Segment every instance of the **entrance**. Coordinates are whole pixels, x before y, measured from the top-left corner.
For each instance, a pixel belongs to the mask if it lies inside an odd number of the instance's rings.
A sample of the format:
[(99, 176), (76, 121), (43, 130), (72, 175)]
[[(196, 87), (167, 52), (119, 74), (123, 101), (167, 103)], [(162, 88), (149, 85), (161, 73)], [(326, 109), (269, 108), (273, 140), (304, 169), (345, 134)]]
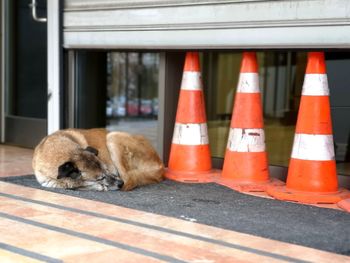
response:
[[(47, 132), (47, 25), (44, 18), (40, 21), (35, 21), (32, 16), (32, 9), (27, 0), (3, 0), (2, 10), (4, 37), (2, 42), (3, 78), (2, 86), (4, 99), (3, 112), (2, 140), (4, 143), (33, 148)], [(46, 17), (46, 0), (41, 0), (36, 2), (36, 12), (38, 17)]]

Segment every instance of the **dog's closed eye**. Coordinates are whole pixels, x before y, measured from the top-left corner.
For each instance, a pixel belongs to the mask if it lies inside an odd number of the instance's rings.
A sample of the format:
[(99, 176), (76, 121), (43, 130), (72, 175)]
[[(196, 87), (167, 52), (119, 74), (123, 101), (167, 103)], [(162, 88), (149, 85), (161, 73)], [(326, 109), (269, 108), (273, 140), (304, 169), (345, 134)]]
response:
[(99, 152), (98, 151), (96, 148), (89, 146), (88, 145), (85, 149), (85, 150), (94, 154), (97, 156)]
[(58, 174), (57, 179), (59, 179), (69, 177), (73, 179), (77, 179), (80, 175), (80, 172), (78, 168), (76, 168), (73, 162), (67, 162), (58, 167)]

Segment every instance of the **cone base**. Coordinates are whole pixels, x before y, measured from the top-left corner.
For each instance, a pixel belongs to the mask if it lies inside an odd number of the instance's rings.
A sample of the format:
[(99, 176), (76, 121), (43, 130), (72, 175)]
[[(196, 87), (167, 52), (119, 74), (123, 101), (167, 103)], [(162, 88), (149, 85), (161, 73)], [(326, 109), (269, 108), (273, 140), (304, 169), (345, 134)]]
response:
[(167, 168), (165, 173), (165, 177), (168, 179), (175, 181), (186, 183), (208, 183), (215, 182), (220, 174), (220, 173), (222, 171), (213, 169), (206, 171), (200, 172), (196, 172), (190, 171), (192, 172), (182, 171), (174, 171), (168, 168)]
[(269, 182), (269, 172), (267, 156), (267, 152), (238, 152), (226, 150), (222, 173), (220, 179), (230, 182), (237, 182), (260, 183)]
[(209, 144), (197, 145), (182, 145), (173, 143), (171, 146), (171, 149), (169, 158), (168, 169), (177, 172), (187, 172), (187, 171), (191, 172), (204, 171), (204, 172), (212, 170), (212, 165), (210, 149)]
[(350, 199), (348, 198), (349, 199), (345, 199), (337, 203), (337, 206), (344, 210), (348, 212), (350, 212)]
[(283, 182), (277, 179), (270, 179), (266, 181), (256, 182), (249, 181), (243, 180), (228, 179), (224, 179), (220, 178), (215, 182), (219, 184), (227, 187), (240, 192), (265, 192), (268, 186), (274, 186), (283, 185)]
[(335, 192), (307, 192), (288, 189), (285, 185), (283, 186), (274, 186), (268, 187), (266, 193), (278, 200), (291, 201), (306, 204), (333, 204), (337, 203), (346, 198), (350, 198), (350, 191), (340, 188)]

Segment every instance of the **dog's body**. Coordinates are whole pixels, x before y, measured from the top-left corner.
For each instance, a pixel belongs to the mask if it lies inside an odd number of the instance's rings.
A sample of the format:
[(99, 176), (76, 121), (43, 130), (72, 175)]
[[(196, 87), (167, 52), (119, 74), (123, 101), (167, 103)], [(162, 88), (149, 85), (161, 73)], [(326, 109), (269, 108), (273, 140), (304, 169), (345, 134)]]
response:
[(88, 130), (76, 129), (69, 129), (56, 132), (44, 138), (35, 149), (32, 163), (35, 174), (38, 181), (42, 186), (71, 189), (79, 189), (103, 191), (121, 189), (126, 190), (130, 190), (138, 186), (159, 182), (163, 179), (164, 171), (164, 167), (159, 157), (156, 152), (147, 140), (142, 136), (119, 132), (108, 132), (104, 129), (92, 129)]

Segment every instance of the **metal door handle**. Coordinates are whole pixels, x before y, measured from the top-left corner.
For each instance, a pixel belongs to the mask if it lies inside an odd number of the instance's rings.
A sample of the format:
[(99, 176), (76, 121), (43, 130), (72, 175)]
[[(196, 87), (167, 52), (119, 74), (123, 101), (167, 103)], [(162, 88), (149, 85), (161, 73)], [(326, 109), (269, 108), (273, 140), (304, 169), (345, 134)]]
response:
[(37, 4), (36, 0), (32, 0), (32, 3), (28, 5), (32, 8), (32, 16), (35, 21), (40, 22), (47, 22), (47, 18), (41, 18), (37, 16), (37, 9), (36, 11)]

